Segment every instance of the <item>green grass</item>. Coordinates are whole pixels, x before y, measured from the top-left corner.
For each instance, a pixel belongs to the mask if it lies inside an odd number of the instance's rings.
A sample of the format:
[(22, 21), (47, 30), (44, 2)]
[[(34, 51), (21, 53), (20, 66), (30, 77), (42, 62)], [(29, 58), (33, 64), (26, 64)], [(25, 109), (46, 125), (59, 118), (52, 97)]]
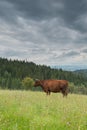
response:
[(46, 94), (42, 92), (21, 91), (14, 91), (4, 90), (0, 90), (0, 130), (87, 130), (87, 96), (79, 95), (69, 94), (67, 98), (63, 98), (62, 94), (57, 93), (55, 94), (52, 93), (50, 96), (46, 96)]

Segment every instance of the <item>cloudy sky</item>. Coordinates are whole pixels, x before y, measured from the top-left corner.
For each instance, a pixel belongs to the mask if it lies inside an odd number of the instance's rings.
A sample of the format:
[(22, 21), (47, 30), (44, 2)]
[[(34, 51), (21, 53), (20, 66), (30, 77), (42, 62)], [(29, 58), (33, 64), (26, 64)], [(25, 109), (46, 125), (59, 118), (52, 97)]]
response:
[(32, 61), (37, 64), (54, 65), (78, 65), (82, 64), (86, 65), (87, 63), (87, 0), (0, 0), (0, 57), (15, 59)]

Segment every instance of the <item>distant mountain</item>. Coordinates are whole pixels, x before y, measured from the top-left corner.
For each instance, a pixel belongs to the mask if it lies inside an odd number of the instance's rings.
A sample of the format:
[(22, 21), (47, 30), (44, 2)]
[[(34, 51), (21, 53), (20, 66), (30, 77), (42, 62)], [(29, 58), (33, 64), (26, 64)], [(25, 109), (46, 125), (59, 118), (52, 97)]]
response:
[(68, 71), (72, 71), (83, 70), (87, 70), (87, 66), (85, 65), (59, 65), (55, 66), (51, 66), (51, 68), (60, 69)]
[(73, 71), (77, 74), (80, 74), (86, 76), (87, 78), (87, 69), (82, 69), (80, 70)]

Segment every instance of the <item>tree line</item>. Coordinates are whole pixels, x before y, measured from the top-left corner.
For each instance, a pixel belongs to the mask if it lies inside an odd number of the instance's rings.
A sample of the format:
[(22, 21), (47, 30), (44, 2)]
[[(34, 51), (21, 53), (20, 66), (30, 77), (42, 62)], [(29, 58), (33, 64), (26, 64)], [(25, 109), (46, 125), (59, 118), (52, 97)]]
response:
[(60, 68), (61, 69), (54, 69), (49, 66), (43, 65), (38, 65), (32, 62), (25, 61), (13, 60), (10, 59), (9, 61), (7, 58), (0, 58), (0, 88), (5, 89), (23, 89), (23, 84), (22, 86), (23, 80), (27, 77), (29, 77), (34, 80), (35, 79), (64, 79), (69, 81), (70, 83), (71, 88), (70, 91), (73, 92), (79, 93), (81, 92), (87, 94), (87, 77), (86, 77), (83, 75), (76, 74), (70, 71), (65, 71)]

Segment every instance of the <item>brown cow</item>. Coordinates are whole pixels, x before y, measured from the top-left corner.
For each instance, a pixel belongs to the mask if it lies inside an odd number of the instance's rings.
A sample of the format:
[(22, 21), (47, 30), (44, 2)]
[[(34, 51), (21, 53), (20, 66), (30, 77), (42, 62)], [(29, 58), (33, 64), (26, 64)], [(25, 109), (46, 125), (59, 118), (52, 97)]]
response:
[(35, 82), (34, 87), (41, 86), (43, 90), (48, 94), (46, 95), (50, 95), (50, 92), (56, 92), (54, 93), (59, 92), (60, 92), (64, 95), (62, 96), (67, 96), (68, 92), (68, 81), (64, 80), (38, 80), (36, 81)]

